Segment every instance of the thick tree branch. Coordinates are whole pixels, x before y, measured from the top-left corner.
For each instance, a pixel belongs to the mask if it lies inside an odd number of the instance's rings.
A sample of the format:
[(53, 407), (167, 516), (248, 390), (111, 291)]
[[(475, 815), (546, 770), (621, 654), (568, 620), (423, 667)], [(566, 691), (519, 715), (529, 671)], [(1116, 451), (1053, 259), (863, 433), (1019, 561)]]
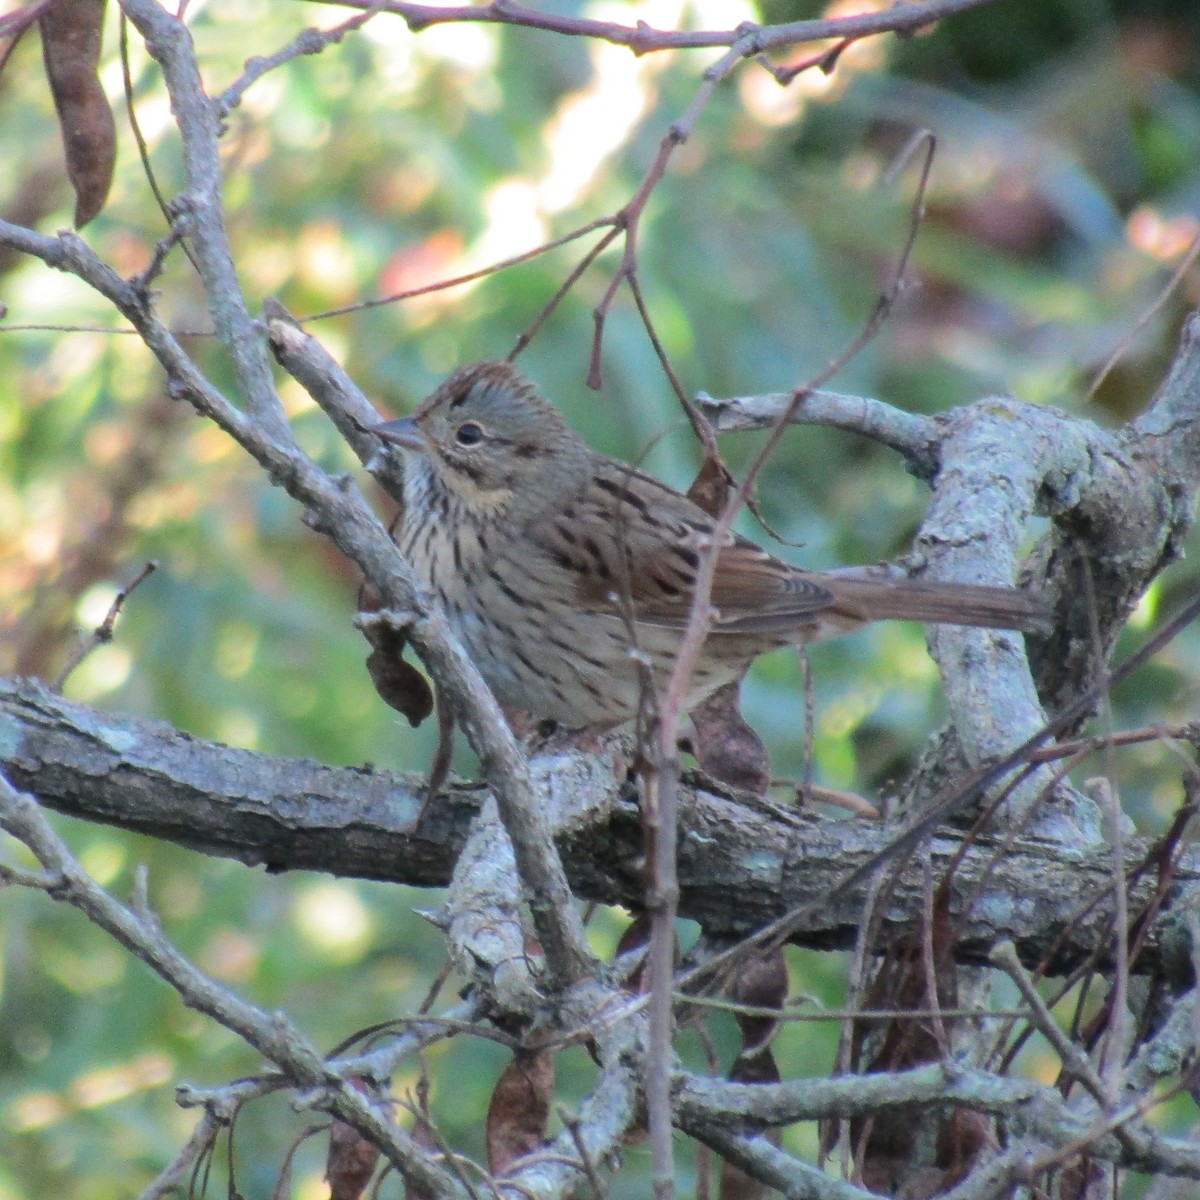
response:
[[(930, 421), (872, 399), (822, 392), (796, 410), (792, 422), (831, 425), (860, 433), (900, 451), (916, 474), (933, 482), (934, 495), (916, 544), (921, 557), (940, 575), (963, 578), (1012, 577), (1014, 556), (1031, 510), (1051, 518), (1052, 525), (1023, 566), (1021, 575), (1046, 591), (1055, 608), (1051, 629), (1028, 638), (1030, 673), (1019, 647), (1009, 637), (938, 628), (929, 635), (955, 715), (955, 727), (933, 743), (911, 785), (913, 792), (936, 792), (938, 782), (998, 753), (1041, 724), (1041, 704), (1051, 713), (1061, 710), (1094, 684), (1128, 615), (1150, 582), (1176, 556), (1191, 519), (1200, 478), (1200, 317), (1188, 321), (1174, 366), (1148, 411), (1122, 431), (1112, 432), (1055, 410), (1002, 397), (985, 399)], [(768, 426), (786, 406), (788, 394), (702, 401), (719, 428)], [(1099, 824), (1089, 803), (1059, 787), (1059, 799), (1070, 799), (1069, 824), (1054, 813), (1042, 828), (1070, 841), (1099, 840)], [(1018, 819), (1053, 777), (1045, 770), (1028, 784), (1011, 815)]]
[[(382, 598), (378, 619), (403, 632), (439, 682), (484, 764), (486, 786), (453, 783), (430, 805), (420, 781), (405, 776), (277, 760), (187, 738), (171, 729), (71, 705), (29, 681), (0, 680), (0, 767), (49, 807), (281, 870), (303, 868), (449, 888), (444, 912), (452, 956), (471, 981), (465, 1018), (493, 1015), (509, 1049), (588, 1044), (600, 1068), (577, 1122), (488, 1183), (495, 1195), (572, 1195), (648, 1124), (655, 1151), (655, 1192), (674, 1193), (671, 1120), (790, 1196), (861, 1200), (869, 1194), (781, 1151), (762, 1131), (790, 1121), (874, 1116), (903, 1106), (935, 1120), (946, 1107), (984, 1114), (997, 1133), (952, 1194), (962, 1200), (1000, 1193), (1034, 1169), (1081, 1156), (1200, 1179), (1197, 1145), (1158, 1136), (1143, 1120), (1163, 1079), (1183, 1088), (1195, 1062), (1195, 908), (1200, 889), (1200, 854), (1180, 855), (1184, 807), (1173, 839), (1090, 852), (1087, 828), (1062, 827), (1058, 842), (934, 832), (934, 823), (963, 804), (963, 766), (1000, 762), (988, 782), (1024, 762), (1044, 705), (1069, 719), (1104, 696), (1105, 658), (1135, 598), (1178, 549), (1200, 477), (1200, 326), (1191, 324), (1171, 375), (1148, 415), (1118, 434), (1001, 397), (932, 420), (838, 393), (788, 394), (780, 406), (800, 419), (858, 429), (900, 451), (935, 491), (909, 570), (947, 579), (1011, 581), (1030, 512), (1042, 511), (1055, 523), (1024, 571), (1056, 601), (1056, 629), (1036, 643), (1033, 674), (1015, 635), (940, 630), (932, 636), (956, 729), (936, 742), (912, 795), (946, 798), (904, 846), (921, 841), (922, 863), (909, 864), (884, 826), (857, 821), (819, 822), (685, 780), (664, 808), (679, 842), (660, 841), (661, 861), (646, 887), (648, 801), (607, 756), (559, 752), (526, 760), (482, 681), (351, 480), (326, 477), (296, 445), (275, 391), (266, 346), (313, 393), (364, 462), (392, 489), (394, 464), (374, 460), (373, 407), (278, 310), (257, 322), (240, 288), (221, 203), (220, 120), (260, 74), (388, 9), (417, 29), (451, 20), (502, 23), (619, 42), (640, 53), (680, 46), (728, 46), (681, 119), (672, 125), (632, 200), (603, 224), (626, 234), (626, 255), (607, 296), (636, 269), (637, 224), (646, 200), (716, 86), (745, 59), (816, 37), (842, 38), (838, 49), (791, 67), (762, 62), (780, 83), (815, 65), (831, 69), (850, 40), (887, 30), (906, 34), (990, 0), (932, 0), (829, 21), (675, 32), (542, 12), (511, 0), (451, 7), (382, 0), (341, 0), (368, 11), (327, 34), (306, 34), (272, 57), (255, 61), (223, 98), (208, 97), (185, 22), (152, 0), (121, 0), (163, 72), (182, 139), (185, 191), (169, 209), (173, 226), (144, 274), (125, 281), (75, 236), (48, 238), (0, 221), (0, 242), (86, 281), (129, 319), (167, 374), (167, 390), (216, 422), (304, 507), (304, 518), (354, 561)], [(574, 896), (651, 908), (655, 885), (705, 928), (698, 959), (791, 913), (791, 937), (814, 947), (849, 946), (864, 924), (865, 888), (847, 882), (894, 864), (897, 878), (877, 887), (883, 910), (862, 947), (926, 935), (925, 980), (936, 1010), (940, 982), (932, 944), (977, 963), (1003, 938), (1040, 970), (1117, 965), (1114, 1011), (1127, 1005), (1125, 954), (1135, 956), (1147, 1025), (1129, 1058), (1113, 1017), (1103, 1089), (1083, 1056), (1091, 1034), (1058, 1039), (1031, 981), (1027, 997), (1064, 1064), (1093, 1088), (1073, 1095), (946, 1062), (860, 1078), (755, 1086), (683, 1076), (671, 1059), (672, 1018), (700, 1000), (676, 991), (673, 908), (659, 904), (654, 996), (627, 995), (590, 955)], [(85, 875), (37, 804), (0, 778), (0, 826), (34, 852), (40, 871), (0, 865), (0, 884), (37, 889), (75, 907), (146, 963), (188, 1003), (236, 1032), (278, 1068), (196, 1099), (207, 1111), (196, 1137), (147, 1194), (164, 1190), (208, 1144), (221, 1108), (284, 1087), (299, 1089), (371, 1139), (425, 1196), (458, 1197), (472, 1186), (396, 1125), (381, 1103), (352, 1086), (359, 1076), (379, 1083), (398, 1059), (468, 1021), (416, 1019), (387, 1047), (330, 1063), (285, 1016), (270, 1016), (209, 979), (174, 949), (146, 904), (142, 875), (132, 903), (122, 904)], [(186, 239), (236, 385), (231, 400), (202, 375), (159, 318), (149, 286), (178, 240)], [(667, 704), (660, 764), (674, 789), (677, 703)], [(745, 397), (723, 409), (730, 422), (757, 418)], [(1027, 782), (1030, 804), (1045, 792), (1053, 764)], [(934, 929), (934, 880), (945, 881), (945, 906)], [(703, 632), (698, 604), (687, 651), (694, 654)], [(522, 918), (531, 909), (545, 969)], [(863, 1134), (857, 1167), (873, 1157)]]
[[(934, 1108), (947, 1105), (1003, 1116), (1015, 1139), (1031, 1138), (1045, 1150), (1086, 1140), (1091, 1155), (1135, 1169), (1200, 1179), (1200, 1148), (1187, 1139), (1165, 1137), (1140, 1122), (1141, 1113), (1129, 1113), (1130, 1122), (1138, 1124), (1121, 1140), (1106, 1130), (1094, 1138), (1087, 1135), (1095, 1123), (1094, 1112), (1065, 1099), (1059, 1090), (1028, 1080), (961, 1068), (951, 1063), (930, 1063), (911, 1070), (824, 1079), (802, 1079), (779, 1083), (743, 1084), (696, 1076), (680, 1076), (676, 1081), (675, 1094), (679, 1127), (719, 1148), (713, 1135), (736, 1130), (758, 1133), (768, 1128), (837, 1117), (865, 1117), (895, 1108)], [(1194, 1012), (1194, 996), (1190, 995), (1185, 1011)]]
[[(1047, 589), (1056, 606), (1052, 631), (1032, 642), (1031, 665), (1046, 707), (1053, 712), (1082, 691), (1095, 676), (1095, 633), (1107, 653), (1129, 612), (1151, 580), (1178, 555), (1181, 540), (1190, 525), (1200, 478), (1200, 317), (1193, 315), (1184, 326), (1179, 353), (1165, 382), (1144, 414), (1116, 433), (1059, 411), (1002, 397), (987, 399), (931, 420), (873, 399), (821, 391), (795, 410), (792, 423), (830, 425), (867, 436), (902, 453), (912, 471), (924, 479), (971, 462), (988, 475), (986, 488), (946, 489), (950, 502), (978, 504), (986, 499), (1033, 508), (1055, 522), (1023, 567), (1025, 575)], [(719, 429), (766, 428), (787, 407), (790, 392), (717, 400), (701, 396), (701, 404)], [(925, 529), (937, 540), (951, 532), (928, 522)], [(1081, 563), (1091, 574), (1091, 588), (1082, 585)], [(983, 463), (963, 455), (978, 452)]]
[[(60, 812), (127, 828), (274, 870), (305, 869), (429, 886), (445, 886), (487, 792), (481, 785), (455, 783), (423, 810), (421, 779), (362, 768), (336, 769), (305, 761), (278, 759), (187, 737), (163, 724), (105, 713), (63, 700), (33, 681), (8, 679), (0, 683), (0, 764), (14, 781)], [(698, 921), (715, 937), (740, 937), (795, 909), (835, 896), (840, 881), (886, 846), (891, 832), (876, 822), (795, 817), (790, 820), (684, 780), (680, 847), (681, 913)], [(953, 908), (961, 927), (960, 955), (984, 960), (991, 945), (1009, 936), (1030, 964), (1054, 948), (1059, 964), (1079, 960), (1111, 939), (1111, 867), (1106, 850), (1073, 849), (1038, 840), (1019, 840), (1006, 850), (989, 838), (964, 848), (957, 835), (946, 833), (932, 843), (935, 874), (963, 852), (953, 883)], [(643, 900), (640, 821), (635, 794), (600, 755), (563, 755), (536, 761), (537, 776), (554, 783), (547, 807), (572, 885), (582, 897), (638, 908)], [(830, 948), (851, 946), (861, 917), (862, 891), (836, 897), (795, 936), (805, 944)], [(885, 915), (885, 937), (896, 937), (917, 927), (925, 902), (922, 871), (915, 865), (904, 873)], [(1200, 857), (1183, 855), (1173, 881), (1175, 907), (1194, 902), (1200, 891)], [(1153, 929), (1140, 970), (1157, 960), (1171, 917), (1164, 911)], [(1129, 902), (1134, 913), (1154, 891), (1157, 873), (1149, 869), (1131, 887)], [(1127, 869), (1145, 860), (1152, 847), (1140, 839), (1126, 846)]]
[(876, 399), (815, 388), (807, 394), (799, 405), (792, 409), (794, 392), (781, 392), (716, 399), (703, 392), (696, 396), (697, 403), (719, 432), (770, 428), (791, 408), (790, 424), (827, 426), (864, 435), (904, 455), (914, 473), (925, 480), (932, 477), (939, 462), (937, 426), (933, 418), (909, 412)]
[(175, 118), (182, 135), (182, 152), (187, 191), (176, 201), (177, 215), (189, 236), (193, 259), (201, 274), (209, 309), (219, 340), (229, 352), (242, 398), (265, 432), (285, 445), (292, 445), (291, 433), (275, 390), (267, 354), (249, 312), (241, 290), (227, 234), (221, 200), (222, 172), (219, 151), (222, 110), (205, 93), (188, 26), (152, 0), (126, 0), (122, 8), (145, 39), (149, 50), (163, 70)]

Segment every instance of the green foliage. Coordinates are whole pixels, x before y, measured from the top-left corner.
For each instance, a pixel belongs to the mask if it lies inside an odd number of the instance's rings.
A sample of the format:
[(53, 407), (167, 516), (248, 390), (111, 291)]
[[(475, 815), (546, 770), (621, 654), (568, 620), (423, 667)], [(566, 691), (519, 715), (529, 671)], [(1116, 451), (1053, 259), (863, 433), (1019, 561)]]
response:
[[(882, 176), (914, 126), (934, 128), (940, 140), (909, 293), (880, 336), (832, 384), (933, 413), (1001, 388), (1116, 423), (1149, 400), (1196, 287), (1194, 274), (1140, 332), (1088, 408), (1087, 382), (1149, 304), (1200, 224), (1200, 78), (1177, 47), (1196, 44), (1192, 6), (1006, 0), (913, 39), (852, 46), (829, 79), (808, 72), (785, 92), (751, 63), (712, 102), (656, 192), (640, 235), (640, 270), (654, 319), (685, 387), (718, 395), (784, 389), (808, 379), (859, 330), (905, 239), (915, 169), (889, 187)], [(429, 728), (414, 733), (374, 695), (362, 665), (366, 649), (349, 622), (358, 580), (227, 439), (160, 394), (161, 376), (133, 337), (10, 331), (0, 340), (0, 595), (7, 626), (0, 666), (52, 675), (66, 655), (72, 624), (95, 625), (116, 587), (152, 557), (161, 568), (132, 598), (114, 644), (95, 653), (68, 683), (71, 696), (165, 719), (192, 733), (277, 753), (423, 770), (433, 747)], [(516, 253), (625, 204), (711, 58), (701, 53), (644, 56), (533, 31), (455, 24), (415, 35), (381, 15), (342, 43), (265, 75), (228, 120), (228, 220), (250, 304), (274, 294), (300, 316), (435, 281)], [(182, 1008), (175, 996), (81, 919), (37, 897), (4, 894), (0, 940), (0, 1200), (129, 1196), (172, 1156), (192, 1124), (171, 1102), (174, 1082), (216, 1083), (259, 1066), (235, 1038)], [(437, 898), (404, 889), (311, 877), (273, 877), (109, 830), (64, 823), (71, 844), (108, 887), (127, 894), (134, 863), (149, 863), (152, 895), (172, 938), (214, 975), (264, 1007), (283, 1006), (322, 1047), (416, 1005), (441, 962), (441, 938), (410, 911)], [(505, 353), (585, 250), (579, 242), (470, 286), (310, 325), (386, 412), (406, 412), (455, 364)], [(626, 292), (607, 319), (600, 397), (584, 388), (594, 308), (619, 261), (611, 249), (563, 302), (521, 363), (596, 447), (634, 459), (683, 487), (699, 456)], [(816, 779), (873, 795), (910, 766), (939, 717), (938, 684), (916, 628), (888, 627), (813, 649)], [(816, 567), (896, 556), (919, 520), (925, 492), (890, 452), (826, 430), (789, 432), (759, 486), (763, 513), (796, 548), (779, 552)], [(43, 228), (68, 225), (72, 204), (32, 40), (7, 64), (0, 136), (0, 209), (11, 210), (38, 179)], [(345, 10), (213, 0), (191, 20), (211, 91), (231, 84), (248, 54), (270, 54), (311, 20), (332, 25)], [(128, 126), (121, 126), (114, 195), (86, 236), (128, 274), (142, 269), (161, 230)], [(450, 1139), (477, 1154), (480, 1117), (503, 1059), (495, 1047), (458, 1040), (435, 1054), (433, 1107)], [(31, 262), (3, 261), (0, 288), (8, 322), (115, 326), (112, 314), (80, 284)], [(803, 772), (803, 696), (795, 654), (778, 653), (754, 668), (745, 704), (785, 776)], [(1197, 692), (1200, 634), (1192, 632), (1115, 694), (1115, 727), (1191, 716)], [(248, 1197), (266, 1197), (299, 1118), (281, 1102), (252, 1107), (238, 1127), (238, 1184)], [(231, 386), (187, 259), (175, 252), (157, 285), (163, 308), (218, 387)], [(1151, 744), (1118, 760), (1118, 783), (1138, 824), (1154, 831), (1179, 801), (1169, 751)], [(155, 174), (168, 196), (182, 186), (179, 153), (157, 72), (134, 43), (134, 91)], [(306, 447), (333, 470), (352, 470), (352, 459), (294, 383), (279, 386)], [(820, 1071), (832, 1061), (833, 1027), (789, 1033), (784, 1066)], [(841, 962), (796, 955), (794, 987), (838, 1004)], [(1156, 586), (1123, 651), (1197, 581), (1183, 565)], [(321, 1196), (317, 1150), (300, 1154), (295, 1195)], [(759, 439), (736, 434), (723, 442), (734, 469), (748, 461)], [(118, 100), (115, 24), (106, 31), (105, 85)], [(771, 20), (816, 14), (815, 4), (764, 4)], [(590, 1067), (580, 1055), (560, 1083), (580, 1093)], [(727, 1066), (735, 1033), (722, 1026), (719, 1047)], [(608, 6), (632, 23), (640, 5)]]

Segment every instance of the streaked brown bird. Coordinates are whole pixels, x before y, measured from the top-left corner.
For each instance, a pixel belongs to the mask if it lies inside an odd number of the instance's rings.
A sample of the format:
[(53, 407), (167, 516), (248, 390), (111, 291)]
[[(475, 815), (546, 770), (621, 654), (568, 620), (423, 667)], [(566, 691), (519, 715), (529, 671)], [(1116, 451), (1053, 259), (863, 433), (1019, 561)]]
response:
[[(648, 665), (656, 689), (666, 685), (688, 620), (700, 558), (711, 548), (716, 521), (691, 500), (634, 467), (590, 450), (526, 378), (505, 362), (481, 362), (458, 370), (409, 417), (376, 426), (378, 436), (404, 451), (404, 502), (397, 538), (400, 549), (441, 603), (470, 655), (502, 705), (573, 728), (614, 726), (636, 715), (645, 690), (638, 660)], [(686, 696), (689, 709), (741, 674), (755, 657), (774, 648), (835, 635), (875, 619), (904, 619), (995, 628), (1030, 629), (1043, 625), (1046, 613), (1040, 599), (1020, 589), (810, 572), (785, 564), (738, 534), (728, 534), (718, 549), (711, 598), (713, 618)]]

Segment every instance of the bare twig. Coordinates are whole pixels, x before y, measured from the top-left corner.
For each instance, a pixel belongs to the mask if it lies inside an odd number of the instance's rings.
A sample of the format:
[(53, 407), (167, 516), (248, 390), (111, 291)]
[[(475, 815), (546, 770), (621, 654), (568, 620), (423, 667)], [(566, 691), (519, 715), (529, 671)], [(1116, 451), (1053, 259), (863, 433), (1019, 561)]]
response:
[[(529, 250), (461, 275), (380, 297), (309, 314), (297, 320), (309, 322), (392, 304), (449, 289), (485, 278), (500, 271), (531, 260), (598, 230), (613, 225), (612, 218), (602, 217)], [(611, 231), (601, 242), (606, 246), (615, 233)]]
[(147, 562), (130, 583), (116, 594), (102, 622), (89, 634), (80, 633), (75, 648), (51, 685), (53, 690), (60, 691), (69, 676), (93, 650), (112, 639), (116, 621), (129, 595), (157, 569), (157, 562), (152, 560)]
[[(930, 1024), (940, 1055), (948, 1058), (952, 1049), (941, 1007), (938, 983), (940, 969), (948, 969), (944, 946), (940, 958), (935, 947), (935, 923), (937, 919), (938, 903), (935, 899), (930, 848), (928, 841), (921, 852), (924, 899), (920, 934), (921, 972), (924, 977), (924, 985), (928, 1007), (931, 1013)], [(917, 969), (914, 962), (912, 969)]]
[(941, 1006), (927, 1009), (912, 1008), (840, 1009), (812, 1008), (810, 1002), (804, 1002), (805, 1008), (796, 1003), (779, 1008), (746, 1004), (724, 999), (679, 992), (674, 996), (677, 1002), (686, 1007), (713, 1009), (746, 1016), (760, 1016), (783, 1022), (858, 1021), (927, 1020), (939, 1014), (945, 1018), (960, 1019), (991, 1020), (999, 1017), (1028, 1018), (1030, 1012), (1026, 1009), (1010, 1010), (952, 1007)]
[(524, 330), (519, 335), (512, 349), (506, 357), (506, 361), (512, 362), (525, 348), (569, 291), (613, 240), (619, 235), (620, 229), (613, 224), (572, 270), (553, 295)]
[(219, 152), (220, 124), (218, 113), (205, 92), (195, 56), (193, 43), (186, 26), (151, 0), (129, 0), (122, 9), (142, 35), (163, 73), (180, 129), (187, 186), (186, 201), (181, 203), (181, 217), (191, 233), (191, 245), (217, 335), (229, 352), (242, 399), (265, 432), (284, 446), (294, 444), (273, 384), (266, 349), (250, 315), (238, 279), (219, 201), (222, 173)]
[(1101, 1107), (1108, 1107), (1109, 1097), (1103, 1081), (1079, 1046), (1069, 1039), (1038, 992), (1034, 983), (1021, 963), (1011, 942), (1005, 941), (993, 948), (990, 957), (991, 963), (1006, 972), (1029, 1005), (1033, 1016), (1033, 1023), (1058, 1054), (1066, 1071), (1084, 1084)]
[(149, 147), (139, 121), (134, 103), (134, 86), (129, 51), (128, 31), (129, 23), (126, 14), (122, 11), (119, 23), (119, 48), (127, 119), (136, 144), (143, 173), (156, 204), (168, 227), (168, 235), (157, 243), (150, 263), (142, 272), (139, 278), (143, 287), (147, 288), (160, 272), (171, 249), (180, 244), (197, 272), (199, 268), (185, 239), (182, 224), (175, 221), (168, 199), (161, 188), (151, 160)]
[(383, 10), (383, 4), (371, 3), (366, 6), (363, 12), (331, 28), (322, 30), (310, 27), (302, 31), (286, 46), (272, 55), (252, 57), (246, 61), (243, 74), (215, 100), (223, 117), (239, 105), (246, 91), (268, 72), (299, 57), (319, 54), (331, 45), (340, 43), (346, 35), (357, 30)]
[(1094, 376), (1083, 397), (1085, 403), (1092, 401), (1104, 381), (1115, 366), (1127, 352), (1135, 340), (1174, 293), (1200, 255), (1200, 233), (1193, 240), (1157, 297), (1145, 310), (1134, 325), (1123, 335), (1118, 344)]
[[(663, 50), (730, 46), (753, 35), (745, 56), (802, 42), (863, 36), (889, 32), (900, 34), (916, 32), (950, 16), (984, 6), (994, 0), (933, 0), (899, 3), (883, 11), (829, 19), (798, 21), (765, 26), (743, 25), (727, 30), (703, 31), (658, 30), (639, 20), (636, 26), (533, 9), (512, 0), (497, 0), (481, 5), (442, 6), (389, 0), (382, 7), (405, 20), (414, 33), (447, 22), (492, 23), (539, 29), (562, 35), (602, 40), (629, 47), (637, 55)], [(365, 7), (365, 0), (331, 0), (345, 7)]]
[(701, 113), (720, 83), (753, 48), (753, 35), (744, 34), (720, 59), (705, 70), (700, 88), (683, 114), (672, 123), (660, 143), (654, 159), (634, 194), (614, 218), (614, 225), (625, 233), (623, 259), (592, 314), (595, 324), (587, 386), (598, 390), (602, 385), (601, 352), (606, 319), (614, 298), (622, 283), (635, 278), (638, 267), (638, 237), (641, 219), (651, 195), (665, 174), (667, 165), (675, 150), (688, 139)]
[(192, 1007), (234, 1032), (279, 1066), (296, 1085), (326, 1090), (330, 1110), (380, 1147), (389, 1158), (438, 1197), (454, 1195), (450, 1182), (399, 1127), (383, 1119), (358, 1091), (325, 1063), (301, 1032), (281, 1014), (269, 1015), (204, 975), (167, 940), (156, 920), (134, 914), (91, 879), (50, 826), (32, 798), (17, 791), (0, 774), (0, 828), (25, 845), (57, 881), (50, 893), (58, 900), (81, 910), (91, 921), (155, 971)]
[(1104, 1078), (1111, 1103), (1116, 1097), (1122, 1076), (1132, 1030), (1132, 1020), (1128, 1005), (1130, 958), (1129, 950), (1130, 924), (1124, 863), (1124, 836), (1122, 828), (1125, 817), (1111, 775), (1107, 778), (1096, 777), (1085, 784), (1085, 789), (1099, 804), (1105, 816), (1112, 856), (1113, 942), (1114, 971), (1109, 1002), (1109, 1026), (1101, 1055), (1100, 1074)]
[(697, 393), (696, 402), (709, 415), (718, 431), (750, 430), (773, 427), (785, 413), (791, 423), (829, 426), (869, 437), (903, 454), (922, 478), (929, 478), (936, 470), (938, 439), (937, 423), (929, 417), (900, 409), (876, 399), (841, 393), (814, 387), (807, 390), (800, 405), (794, 406), (795, 391), (716, 399), (703, 392)]
[(593, 1200), (607, 1200), (608, 1190), (602, 1179), (582, 1137), (579, 1119), (560, 1106), (559, 1113), (560, 1121), (569, 1132), (578, 1152), (592, 1190)]

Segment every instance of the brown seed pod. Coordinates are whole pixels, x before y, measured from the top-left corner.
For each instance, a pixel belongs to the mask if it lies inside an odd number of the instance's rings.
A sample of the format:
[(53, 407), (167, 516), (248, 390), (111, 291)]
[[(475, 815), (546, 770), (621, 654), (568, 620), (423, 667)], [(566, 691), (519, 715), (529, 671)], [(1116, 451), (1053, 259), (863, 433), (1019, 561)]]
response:
[(74, 222), (80, 229), (102, 210), (110, 189), (114, 169), (116, 139), (115, 120), (97, 75), (106, 0), (56, 0), (39, 17), (45, 67), (61, 128), (68, 175), (76, 196)]

